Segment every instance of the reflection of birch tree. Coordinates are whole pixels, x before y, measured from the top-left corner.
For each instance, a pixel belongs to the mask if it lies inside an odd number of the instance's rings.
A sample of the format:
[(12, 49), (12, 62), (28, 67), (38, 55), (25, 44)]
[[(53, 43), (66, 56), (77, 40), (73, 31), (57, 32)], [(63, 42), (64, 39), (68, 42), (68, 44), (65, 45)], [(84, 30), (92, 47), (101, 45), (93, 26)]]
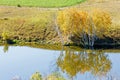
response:
[(78, 73), (84, 73), (89, 71), (90, 72), (95, 75), (103, 75), (107, 73), (111, 68), (111, 63), (109, 59), (108, 59), (106, 54), (105, 54), (101, 51), (95, 51), (97, 52), (90, 51), (86, 52), (88, 51), (81, 52), (67, 51), (66, 50), (64, 55), (63, 53), (61, 56), (60, 55), (58, 59), (57, 64), (61, 69), (62, 71), (67, 73), (68, 74), (72, 77), (74, 76)]

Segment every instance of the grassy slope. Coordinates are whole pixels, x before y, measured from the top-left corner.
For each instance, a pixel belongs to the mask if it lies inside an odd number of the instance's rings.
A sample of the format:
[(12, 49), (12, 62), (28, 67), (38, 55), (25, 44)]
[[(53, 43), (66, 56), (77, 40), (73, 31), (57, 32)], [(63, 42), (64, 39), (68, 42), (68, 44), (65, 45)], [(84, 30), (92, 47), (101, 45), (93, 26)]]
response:
[(10, 5), (15, 6), (19, 5), (24, 6), (33, 6), (46, 7), (58, 7), (69, 6), (79, 3), (83, 1), (86, 1), (84, 0), (0, 0), (0, 5)]
[(45, 41), (43, 40), (50, 41), (52, 39), (56, 36), (56, 32), (53, 26), (54, 24), (52, 22), (52, 15), (54, 11), (50, 11), (35, 9), (33, 11), (33, 8), (29, 9), (25, 8), (19, 8), (15, 9), (11, 8), (0, 8), (0, 36), (2, 36), (2, 33), (6, 33), (6, 31), (9, 35), (7, 36), (10, 36), (10, 39), (15, 40), (21, 40), (27, 42), (32, 42), (30, 41), (34, 42)]
[[(57, 34), (54, 27), (53, 17), (53, 14), (57, 12), (59, 10), (56, 8), (49, 9), (47, 8), (39, 8), (31, 7), (33, 8), (25, 7), (20, 7), (22, 8), (16, 7), (10, 7), (0, 6), (0, 39), (3, 32), (9, 32), (11, 37), (11, 38), (26, 41), (38, 41), (45, 40), (49, 42), (53, 41), (53, 42), (57, 41), (57, 42), (61, 40), (58, 37), (58, 35), (56, 39), (56, 37)], [(76, 6), (74, 7), (77, 7), (81, 9), (90, 10), (94, 8), (98, 8), (103, 9), (109, 11), (112, 16), (113, 21), (113, 25), (118, 28), (117, 30), (113, 31), (115, 30), (111, 31), (114, 32), (116, 31), (117, 33), (115, 36), (118, 37), (120, 37), (119, 31), (120, 27), (120, 14), (119, 16), (120, 11), (119, 9), (120, 5), (120, 1), (108, 1), (98, 3), (100, 2), (95, 3), (91, 2), (86, 2)], [(46, 28), (47, 30), (45, 33)], [(113, 38), (114, 36), (114, 34), (113, 33)], [(22, 26), (20, 25), (23, 24)]]
[(80, 8), (79, 7), (82, 9), (84, 9), (90, 11), (92, 9), (99, 9), (110, 12), (110, 14), (112, 18), (112, 22), (115, 24), (116, 24), (120, 25), (120, 14), (119, 16), (120, 10), (120, 0), (90, 0), (86, 1), (86, 2), (76, 6), (76, 7)]

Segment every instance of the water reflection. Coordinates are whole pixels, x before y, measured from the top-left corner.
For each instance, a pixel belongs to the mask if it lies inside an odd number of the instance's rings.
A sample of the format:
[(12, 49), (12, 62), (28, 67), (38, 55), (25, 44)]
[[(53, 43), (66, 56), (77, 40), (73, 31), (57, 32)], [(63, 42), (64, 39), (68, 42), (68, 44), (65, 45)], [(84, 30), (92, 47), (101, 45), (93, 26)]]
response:
[(9, 49), (9, 48), (8, 44), (5, 44), (3, 49), (4, 53), (7, 53)]
[(40, 73), (38, 72), (34, 73), (31, 77), (30, 80), (42, 80), (42, 77)]
[[(109, 53), (104, 53), (106, 52), (102, 50), (85, 50), (77, 51), (69, 48), (61, 51), (57, 50), (48, 50), (37, 48), (24, 47), (16, 46), (9, 46), (9, 47), (6, 45), (3, 47), (4, 46), (0, 47), (0, 48), (2, 51), (0, 53), (0, 70), (1, 68), (0, 76), (0, 80), (30, 80), (32, 76), (34, 80), (37, 77), (42, 77), (42, 80), (101, 80), (95, 78), (100, 77), (101, 79), (102, 80), (114, 80), (116, 77), (116, 80), (119, 80), (120, 78), (120, 64), (119, 62), (120, 58), (120, 54), (118, 54), (113, 51), (114, 53), (107, 51)], [(7, 52), (9, 54), (3, 54), (3, 53)], [(87, 73), (88, 77), (86, 79), (86, 75)], [(114, 72), (118, 72), (116, 73), (114, 75)], [(36, 74), (37, 74), (37, 76), (33, 75)], [(38, 74), (39, 72), (40, 74), (40, 75)], [(52, 68), (52, 72), (51, 70)], [(9, 49), (9, 52), (8, 50)], [(2, 52), (2, 55), (1, 53)], [(38, 73), (35, 73), (36, 72)], [(16, 75), (18, 76), (15, 76)]]
[(21, 77), (16, 75), (16, 76), (13, 77), (12, 80), (21, 80)]
[(61, 75), (62, 74), (58, 72), (54, 72), (45, 77), (41, 77), (43, 76), (39, 73), (41, 72), (35, 72), (30, 78), (30, 80), (67, 80)]
[(107, 54), (103, 54), (105, 53), (102, 51), (93, 51), (91, 50), (87, 51), (79, 52), (68, 50), (69, 51), (65, 51), (65, 54), (61, 53), (59, 57), (58, 56), (57, 64), (61, 69), (62, 71), (67, 73), (70, 77), (72, 77), (76, 76), (77, 72), (78, 73), (84, 74), (86, 72), (90, 72), (94, 75), (105, 75), (110, 71), (111, 67), (111, 62), (108, 58)]

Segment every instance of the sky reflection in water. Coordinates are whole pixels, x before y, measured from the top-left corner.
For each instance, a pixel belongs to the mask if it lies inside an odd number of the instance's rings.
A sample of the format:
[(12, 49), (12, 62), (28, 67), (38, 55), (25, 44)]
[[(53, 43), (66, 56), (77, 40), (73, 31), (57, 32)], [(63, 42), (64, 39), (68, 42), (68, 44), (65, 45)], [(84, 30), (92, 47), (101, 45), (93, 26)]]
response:
[[(110, 79), (111, 77), (114, 78), (120, 79), (120, 61), (119, 63), (120, 57), (120, 52), (116, 53), (105, 52), (99, 51), (84, 51), (78, 52), (70, 50), (68, 51), (64, 51), (64, 53), (61, 53), (61, 51), (48, 50), (35, 48), (26, 47), (22, 47), (16, 46), (18, 47), (11, 46), (9, 47), (9, 51), (5, 50), (5, 48), (1, 46), (0, 49), (0, 80), (13, 80), (11, 79), (15, 76), (20, 76), (22, 80), (29, 80), (30, 76), (37, 71), (38, 71), (43, 75), (41, 76), (46, 76), (56, 71), (60, 72), (66, 79), (69, 79), (69, 77), (73, 77), (73, 80), (98, 80), (101, 78), (100, 76), (102, 76), (102, 78), (101, 80), (108, 80), (108, 78)], [(105, 73), (107, 77), (104, 77), (103, 78), (103, 74), (105, 76)], [(99, 77), (95, 77), (95, 75), (99, 75), (99, 76)], [(66, 74), (62, 72), (66, 72), (68, 74)], [(69, 55), (70, 54), (72, 55)]]

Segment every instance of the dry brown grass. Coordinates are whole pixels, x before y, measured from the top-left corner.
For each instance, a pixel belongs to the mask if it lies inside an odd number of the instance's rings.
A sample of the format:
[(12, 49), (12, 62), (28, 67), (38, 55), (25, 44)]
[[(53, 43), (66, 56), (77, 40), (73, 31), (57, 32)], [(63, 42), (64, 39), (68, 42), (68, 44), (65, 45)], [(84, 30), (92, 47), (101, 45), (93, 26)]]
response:
[[(3, 29), (4, 26), (3, 25), (5, 25), (5, 26), (8, 30), (9, 29), (15, 28), (13, 21), (19, 19), (17, 20), (21, 19), (26, 21), (26, 28), (25, 26), (23, 27), (27, 29), (22, 30), (20, 31), (28, 35), (31, 35), (26, 33), (28, 31), (30, 34), (30, 31), (34, 32), (32, 31), (34, 30), (27, 31), (29, 30), (29, 28), (31, 29), (31, 25), (35, 24), (36, 27), (35, 32), (38, 33), (37, 32), (39, 33), (39, 30), (42, 30), (44, 33), (44, 30), (40, 29), (42, 27), (42, 29), (45, 25), (46, 27), (46, 24), (45, 23), (50, 21), (51, 19), (52, 21), (51, 17), (55, 12), (56, 14), (59, 9), (65, 9), (63, 8), (46, 8), (30, 7), (16, 7), (10, 6), (12, 7), (8, 6), (0, 6), (0, 33), (2, 33)], [(85, 2), (75, 6), (71, 6), (74, 7), (76, 7), (81, 9), (84, 10), (90, 11), (97, 8), (98, 9), (100, 9), (110, 12), (112, 18), (113, 26), (114, 27), (118, 27), (117, 29), (120, 29), (119, 27), (120, 27), (120, 0), (89, 0)], [(18, 23), (14, 23), (18, 26), (20, 25)], [(34, 24), (37, 22), (41, 21), (40, 22), (42, 23), (40, 23)], [(41, 35), (37, 34), (36, 34), (34, 34), (39, 36)], [(119, 33), (120, 30), (118, 30), (118, 35)], [(19, 34), (20, 34), (20, 32), (16, 32)], [(9, 25), (9, 28), (6, 27), (8, 27), (8, 23)], [(68, 8), (70, 7), (66, 7), (64, 8)], [(39, 27), (39, 28), (38, 30), (37, 27)], [(52, 25), (53, 24), (49, 25), (52, 26)], [(6, 26), (5, 24), (7, 24)], [(24, 37), (26, 37), (25, 35)], [(40, 38), (42, 37), (38, 37)], [(47, 25), (48, 26), (48, 23)]]
[[(120, 0), (89, 0), (85, 2), (80, 4), (81, 5), (73, 6), (71, 7), (77, 7), (81, 9), (89, 10), (89, 11), (96, 8), (104, 10), (110, 12), (111, 15), (113, 20), (113, 23), (120, 24), (120, 14), (119, 16), (120, 12)], [(31, 7), (33, 8), (27, 7), (20, 7), (22, 8), (17, 7), (1, 6), (0, 7), (0, 20), (1, 18), (12, 17), (19, 17), (17, 16), (22, 17), (29, 17), (37, 15), (41, 15), (46, 13), (46, 11), (56, 11), (60, 9), (65, 9), (63, 8), (41, 8)], [(68, 8), (67, 6), (66, 8)]]
[(52, 22), (53, 14), (54, 10), (41, 9), (37, 8), (33, 8), (21, 7), (23, 8), (2, 6), (0, 7), (0, 40), (2, 39), (2, 35), (1, 34), (3, 33), (7, 33), (5, 32), (9, 33), (10, 39), (15, 40), (21, 40), (30, 42), (33, 41), (45, 41), (43, 40), (49, 41), (55, 37), (56, 35), (56, 33), (53, 25), (55, 25)]
[(120, 0), (90, 0), (86, 2), (76, 6), (79, 7), (77, 8), (84, 9), (90, 11), (90, 10), (98, 8), (96, 9), (99, 9), (104, 10), (110, 12), (110, 13), (112, 17), (112, 22), (116, 24), (119, 24), (120, 26), (120, 14), (119, 16), (120, 12)]

